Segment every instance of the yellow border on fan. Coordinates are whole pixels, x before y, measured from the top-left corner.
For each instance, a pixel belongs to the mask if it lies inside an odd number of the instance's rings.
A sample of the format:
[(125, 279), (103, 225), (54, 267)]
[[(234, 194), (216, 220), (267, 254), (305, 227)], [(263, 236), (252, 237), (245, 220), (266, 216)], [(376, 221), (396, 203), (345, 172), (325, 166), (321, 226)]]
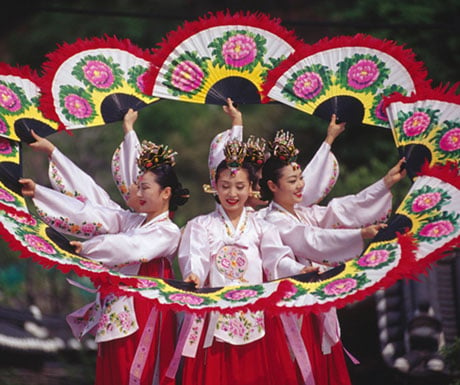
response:
[[(240, 77), (249, 80), (257, 89), (261, 94), (262, 88), (262, 84), (265, 78), (268, 69), (259, 63), (250, 71), (241, 71), (213, 65), (212, 60), (207, 60), (207, 70), (209, 75), (205, 80), (201, 91), (191, 97), (185, 95), (181, 95), (177, 98), (181, 101), (189, 102), (192, 100), (195, 102), (205, 104), (207, 94), (214, 84), (228, 77)], [(222, 94), (222, 103), (224, 105), (226, 96)]]
[[(320, 97), (313, 103), (308, 101), (304, 103), (300, 102), (296, 102), (294, 103), (297, 109), (298, 109), (312, 115), (317, 107), (322, 103), (334, 97), (339, 96), (349, 96), (353, 97), (357, 99), (363, 104), (364, 112), (362, 123), (367, 124), (375, 124), (371, 119), (370, 110), (371, 112), (375, 99), (374, 94), (370, 93), (357, 92), (347, 89), (340, 85), (333, 84), (326, 92), (325, 94)], [(283, 98), (287, 98), (283, 94)]]
[(35, 119), (48, 125), (53, 129), (57, 131), (58, 127), (58, 123), (53, 120), (50, 120), (44, 117), (42, 113), (38, 109), (36, 106), (33, 105), (27, 109), (22, 113), (18, 115), (4, 115), (3, 117), (6, 123), (9, 128), (9, 132), (8, 139), (19, 141), (21, 140), (17, 135), (14, 130), (14, 123), (18, 120), (24, 118)]

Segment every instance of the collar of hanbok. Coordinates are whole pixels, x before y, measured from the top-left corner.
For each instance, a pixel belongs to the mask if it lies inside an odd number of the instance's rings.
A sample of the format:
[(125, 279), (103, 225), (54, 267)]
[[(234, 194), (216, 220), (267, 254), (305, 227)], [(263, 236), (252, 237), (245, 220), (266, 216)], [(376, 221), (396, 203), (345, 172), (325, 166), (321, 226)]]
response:
[(225, 228), (224, 236), (223, 240), (225, 244), (231, 244), (237, 243), (238, 240), (247, 228), (248, 217), (248, 213), (245, 207), (244, 207), (241, 215), (238, 222), (238, 224), (235, 229), (235, 227), (225, 211), (221, 205), (217, 205), (216, 210), (218, 215), (222, 221)]
[[(159, 222), (167, 221), (171, 220), (169, 218), (169, 211), (166, 211), (158, 215), (149, 221), (145, 223), (143, 223), (142, 227), (150, 226), (155, 224)], [(145, 219), (146, 218), (142, 219), (145, 220)]]
[(272, 210), (275, 211), (281, 212), (289, 216), (298, 222), (302, 222), (302, 220), (297, 210), (296, 211), (296, 215), (295, 215), (287, 210), (276, 202), (272, 201), (269, 206), (269, 210), (272, 211)]

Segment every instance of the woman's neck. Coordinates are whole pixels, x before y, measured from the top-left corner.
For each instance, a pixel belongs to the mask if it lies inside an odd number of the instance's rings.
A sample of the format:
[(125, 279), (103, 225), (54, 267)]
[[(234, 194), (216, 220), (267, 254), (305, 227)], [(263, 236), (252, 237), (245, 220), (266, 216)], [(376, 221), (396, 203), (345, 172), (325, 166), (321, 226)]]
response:
[(239, 210), (238, 212), (230, 211), (230, 212), (224, 209), (225, 212), (227, 216), (233, 225), (235, 229), (236, 229), (240, 220), (241, 216), (243, 212), (243, 209)]
[(153, 212), (145, 213), (147, 214), (145, 219), (143, 223), (146, 224), (154, 219), (160, 215), (168, 211), (168, 207), (164, 208), (164, 209)]
[(284, 202), (279, 201), (275, 199), (273, 201), (280, 206), (285, 210), (293, 215), (297, 217), (294, 204), (288, 204)]

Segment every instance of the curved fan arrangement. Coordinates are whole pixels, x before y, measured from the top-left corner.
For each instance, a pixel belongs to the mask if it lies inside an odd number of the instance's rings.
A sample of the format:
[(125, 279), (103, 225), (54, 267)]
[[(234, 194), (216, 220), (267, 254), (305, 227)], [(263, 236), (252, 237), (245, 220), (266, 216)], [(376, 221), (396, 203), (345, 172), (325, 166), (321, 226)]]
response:
[(154, 52), (151, 68), (146, 76), (147, 93), (162, 98), (198, 103), (215, 104), (225, 104), (228, 97), (238, 104), (261, 103), (261, 86), (265, 79), (267, 72), (291, 54), (301, 43), (293, 33), (283, 28), (276, 19), (272, 19), (263, 14), (225, 13), (217, 13), (185, 24), (176, 31), (169, 33), (167, 39), (162, 42), (160, 48)]
[(74, 129), (101, 125), (123, 119), (124, 114), (131, 108), (137, 110), (157, 101), (159, 99), (145, 94), (144, 76), (150, 66), (150, 54), (134, 45), (128, 39), (120, 40), (114, 37), (83, 39), (71, 44), (64, 44), (54, 51), (47, 55), (48, 61), (43, 64), (44, 72), (41, 83), (41, 88), (43, 92), (40, 102), (40, 106), (44, 114), (50, 118), (60, 122), (66, 129)]
[(269, 72), (263, 88), (265, 96), (310, 114), (316, 115), (329, 121), (334, 112), (340, 121), (356, 124), (389, 127), (388, 119), (383, 106), (383, 98), (395, 92), (407, 95), (426, 85), (425, 78), (427, 74), (423, 67), (423, 63), (416, 61), (414, 53), (390, 41), (383, 41), (367, 35), (358, 34), (354, 36), (341, 36), (330, 39), (324, 39), (311, 46), (305, 46), (294, 53), (286, 60)]
[(57, 131), (58, 127), (58, 122), (45, 118), (39, 109), (39, 99), (41, 92), (39, 85), (40, 79), (38, 75), (27, 66), (15, 68), (4, 63), (0, 63), (0, 136), (14, 140), (28, 142), (34, 141), (29, 130), (33, 130), (38, 134), (43, 137), (48, 135)]
[[(459, 244), (460, 232), (459, 156), (460, 152), (460, 98), (455, 93), (457, 88), (430, 89), (422, 63), (416, 61), (412, 52), (390, 42), (363, 35), (325, 39), (311, 46), (303, 44), (276, 21), (262, 14), (218, 13), (184, 25), (169, 35), (152, 55), (116, 38), (81, 40), (71, 45), (64, 45), (48, 56), (44, 75), (35, 82), (31, 74), (21, 76), (16, 69), (0, 66), (0, 137), (0, 203), (2, 236), (13, 249), (47, 267), (55, 266), (66, 274), (71, 270), (100, 282), (106, 290), (151, 298), (158, 305), (199, 313), (212, 311), (231, 312), (243, 309), (272, 311), (322, 312), (363, 298), (401, 278), (414, 277)], [(121, 119), (128, 108), (140, 109), (162, 98), (196, 103), (223, 104), (229, 96), (237, 103), (261, 103), (262, 90), (266, 101), (278, 101), (308, 113), (328, 119), (333, 112), (343, 121), (390, 128), (397, 148), (406, 159), (406, 167), (414, 184), (387, 225), (358, 257), (323, 274), (311, 273), (256, 285), (194, 290), (180, 282), (155, 278), (125, 276), (75, 254), (67, 239), (29, 213), (17, 181), (21, 174), (21, 142), (29, 140), (19, 132), (18, 126), (36, 130), (43, 136), (56, 131), (58, 125), (71, 129), (94, 126)], [(44, 119), (37, 108), (40, 89), (40, 110), (48, 117)]]

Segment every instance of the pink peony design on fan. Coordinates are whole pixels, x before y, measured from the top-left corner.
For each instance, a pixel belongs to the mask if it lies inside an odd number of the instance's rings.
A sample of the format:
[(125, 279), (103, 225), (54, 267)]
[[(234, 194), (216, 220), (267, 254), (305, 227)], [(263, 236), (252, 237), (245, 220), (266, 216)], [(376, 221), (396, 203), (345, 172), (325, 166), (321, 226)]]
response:
[(456, 127), (446, 132), (441, 138), (439, 142), (439, 147), (443, 150), (449, 152), (451, 152), (456, 151), (460, 149), (460, 127)]
[(30, 246), (34, 249), (40, 252), (43, 252), (47, 254), (55, 254), (56, 250), (46, 241), (42, 238), (33, 234), (24, 234), (24, 239), (28, 244)]
[(312, 99), (316, 97), (322, 91), (323, 87), (323, 83), (320, 75), (314, 72), (305, 72), (296, 79), (293, 86), (293, 90), (296, 96), (303, 99)]
[(65, 107), (69, 113), (78, 119), (86, 119), (90, 118), (93, 113), (93, 110), (89, 102), (84, 98), (78, 95), (74, 94), (70, 94), (64, 97), (64, 101)]
[(254, 61), (257, 55), (257, 45), (253, 38), (247, 35), (242, 34), (238, 34), (230, 37), (223, 45), (222, 48), (222, 55), (226, 64), (232, 67), (240, 68), (246, 66)]
[(434, 192), (430, 193), (426, 193), (416, 197), (413, 201), (412, 206), (412, 211), (416, 213), (418, 213), (429, 210), (435, 207), (440, 202), (442, 198), (442, 194), (438, 192)]
[(362, 59), (355, 64), (350, 67), (347, 74), (348, 81), (350, 86), (358, 90), (361, 90), (369, 87), (373, 85), (379, 77), (380, 73), (379, 69), (377, 65), (374, 61), (370, 60), (366, 60)]
[(174, 87), (178, 88), (178, 89), (187, 93), (198, 89), (202, 84), (205, 75), (199, 66), (190, 60), (187, 60), (180, 63), (173, 69), (172, 74), (172, 79), (171, 81)]
[(169, 299), (170, 301), (184, 304), (193, 305), (199, 305), (203, 303), (205, 299), (192, 295), (193, 294), (179, 293), (175, 293), (171, 295), (170, 294)]
[(8, 128), (7, 125), (4, 120), (0, 117), (0, 134), (4, 134), (8, 132)]
[(13, 153), (13, 147), (12, 147), (10, 142), (6, 139), (1, 138), (0, 141), (0, 154), (3, 155), (9, 155)]
[(82, 68), (85, 78), (93, 85), (98, 88), (102, 88), (106, 89), (111, 87), (113, 84), (115, 79), (112, 70), (110, 66), (100, 61), (93, 60), (89, 60)]
[(1, 188), (0, 189), (0, 201), (8, 202), (12, 202), (16, 200), (15, 199), (14, 196), (10, 194), (10, 193), (5, 190)]
[(438, 239), (447, 236), (451, 234), (455, 231), (455, 227), (451, 221), (447, 220), (439, 220), (427, 224), (420, 229), (418, 235), (425, 238)]
[(0, 84), (0, 107), (1, 107), (11, 112), (19, 112), (22, 108), (21, 98), (10, 88), (3, 84)]
[(410, 137), (417, 136), (423, 133), (427, 130), (431, 123), (431, 118), (429, 114), (421, 111), (417, 111), (411, 116), (403, 123), (403, 130), (406, 135)]
[(226, 293), (224, 295), (225, 298), (234, 301), (238, 301), (255, 297), (259, 294), (256, 290), (248, 289), (243, 289), (241, 290), (233, 290)]

